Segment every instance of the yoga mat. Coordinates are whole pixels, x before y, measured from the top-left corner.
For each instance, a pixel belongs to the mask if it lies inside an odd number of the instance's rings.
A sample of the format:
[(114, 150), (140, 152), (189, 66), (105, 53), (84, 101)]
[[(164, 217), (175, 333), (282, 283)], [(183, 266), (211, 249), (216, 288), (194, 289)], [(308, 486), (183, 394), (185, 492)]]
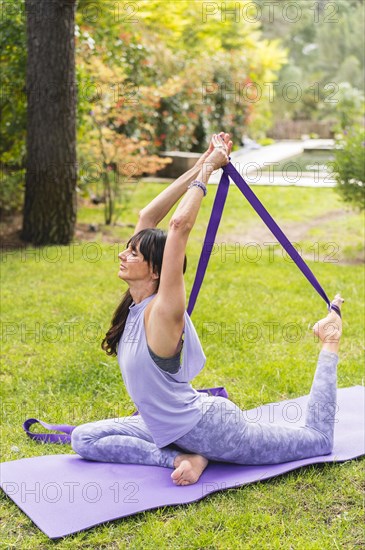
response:
[[(214, 492), (274, 477), (306, 465), (327, 462), (341, 462), (365, 455), (364, 416), (364, 386), (355, 386), (338, 390), (338, 406), (336, 417), (334, 450), (332, 454), (275, 465), (245, 466), (216, 462), (210, 462), (197, 484), (189, 486), (175, 486), (170, 477), (173, 469), (151, 466), (115, 464), (87, 461), (75, 455), (50, 455), (1, 463), (1, 487), (6, 493), (48, 537), (55, 539), (92, 527), (101, 523), (162, 506), (195, 502)], [(273, 422), (283, 425), (299, 426), (304, 424), (305, 407), (308, 395), (278, 403), (271, 403), (246, 412), (246, 420)]]

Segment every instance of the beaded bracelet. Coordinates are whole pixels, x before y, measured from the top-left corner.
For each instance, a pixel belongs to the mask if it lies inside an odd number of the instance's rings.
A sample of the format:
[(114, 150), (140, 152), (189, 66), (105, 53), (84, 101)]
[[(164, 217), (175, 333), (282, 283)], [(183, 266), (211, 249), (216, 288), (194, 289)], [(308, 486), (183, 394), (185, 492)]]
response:
[(199, 180), (195, 180), (188, 186), (188, 190), (189, 189), (195, 186), (201, 188), (203, 192), (205, 197), (207, 193), (207, 190), (205, 184), (199, 181)]

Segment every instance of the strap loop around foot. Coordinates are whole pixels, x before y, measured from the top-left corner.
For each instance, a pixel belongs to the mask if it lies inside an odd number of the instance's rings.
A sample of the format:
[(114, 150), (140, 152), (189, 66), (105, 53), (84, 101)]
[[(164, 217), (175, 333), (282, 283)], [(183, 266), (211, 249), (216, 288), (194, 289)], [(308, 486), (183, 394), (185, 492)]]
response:
[(342, 317), (341, 312), (339, 307), (331, 302), (330, 306), (329, 307), (329, 311), (333, 310), (334, 311), (338, 314), (341, 319)]

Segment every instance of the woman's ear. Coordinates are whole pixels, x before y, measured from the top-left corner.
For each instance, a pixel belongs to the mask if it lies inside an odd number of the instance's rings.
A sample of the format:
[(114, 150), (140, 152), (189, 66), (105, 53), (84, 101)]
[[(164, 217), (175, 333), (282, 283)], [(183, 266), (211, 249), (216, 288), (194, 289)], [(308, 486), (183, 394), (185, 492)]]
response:
[(154, 280), (158, 280), (160, 277), (159, 273), (156, 271), (154, 271), (152, 265), (150, 268), (150, 274), (152, 279)]

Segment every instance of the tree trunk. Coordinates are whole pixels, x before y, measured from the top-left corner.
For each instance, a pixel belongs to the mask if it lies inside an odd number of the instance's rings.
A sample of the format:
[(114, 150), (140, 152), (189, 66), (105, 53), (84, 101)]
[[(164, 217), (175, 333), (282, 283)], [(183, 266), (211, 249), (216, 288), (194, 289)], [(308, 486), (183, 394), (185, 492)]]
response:
[(74, 24), (76, 0), (26, 0), (27, 28), (27, 49), (28, 53), (27, 68), (27, 141), (26, 184), (22, 238), (36, 245), (49, 244), (68, 244), (73, 237), (76, 218), (76, 179), (77, 175), (76, 156), (76, 96)]

